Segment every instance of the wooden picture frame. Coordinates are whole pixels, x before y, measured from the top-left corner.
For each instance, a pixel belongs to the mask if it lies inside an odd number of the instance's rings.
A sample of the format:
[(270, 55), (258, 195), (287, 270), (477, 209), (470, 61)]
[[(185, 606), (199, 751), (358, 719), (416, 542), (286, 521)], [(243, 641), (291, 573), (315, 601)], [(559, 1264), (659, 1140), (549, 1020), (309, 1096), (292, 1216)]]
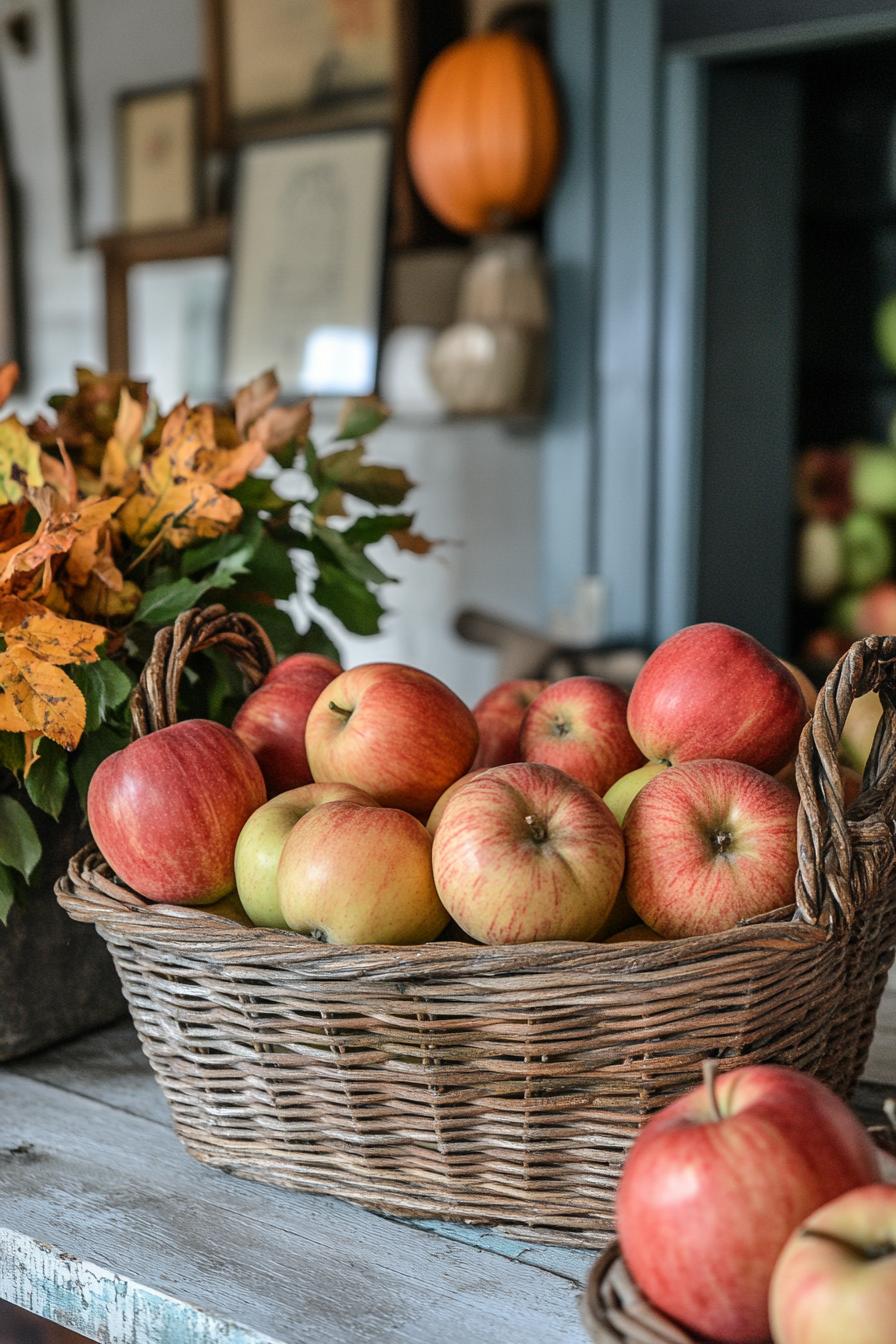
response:
[(376, 125), (390, 125), (394, 136), (391, 241), (393, 248), (445, 239), (446, 231), (433, 219), (414, 190), (407, 165), (404, 144), (413, 99), (423, 71), (441, 49), (464, 33), (464, 8), (462, 0), (354, 0), (360, 8), (387, 6), (392, 16), (390, 28), (393, 49), (390, 84), (379, 89), (358, 87), (339, 93), (322, 93), (294, 104), (247, 115), (234, 105), (232, 69), (234, 34), (229, 15), (251, 9), (252, 21), (251, 41), (259, 45), (255, 58), (260, 69), (265, 69), (263, 12), (271, 8), (322, 11), (336, 5), (339, 0), (252, 0), (252, 5), (237, 9), (244, 0), (203, 0), (205, 57), (204, 129), (206, 150), (234, 151), (243, 145), (261, 140)]
[(189, 81), (124, 91), (117, 99), (117, 142), (120, 227), (125, 232), (184, 227), (195, 223), (201, 212), (201, 129), (199, 84)]
[(375, 391), (381, 334), (391, 170), (392, 135), (389, 127), (363, 127), (247, 145), (240, 154), (231, 240), (231, 272), (225, 336), (224, 379), (227, 390), (246, 382), (261, 368), (276, 367), (284, 395), (359, 396)]
[(21, 197), (13, 175), (6, 122), (0, 108), (0, 363), (15, 360), (21, 371), (16, 390), (20, 394), (27, 390), (27, 350), (24, 319), (25, 295), (22, 244), (22, 228)]

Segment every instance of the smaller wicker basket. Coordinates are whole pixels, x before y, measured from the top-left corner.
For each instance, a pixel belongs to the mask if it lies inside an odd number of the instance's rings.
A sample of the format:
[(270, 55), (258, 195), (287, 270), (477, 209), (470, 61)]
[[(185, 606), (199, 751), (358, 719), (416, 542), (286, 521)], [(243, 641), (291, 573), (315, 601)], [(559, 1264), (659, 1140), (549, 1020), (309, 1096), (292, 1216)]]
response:
[(691, 1333), (651, 1306), (633, 1280), (622, 1257), (618, 1242), (613, 1241), (595, 1263), (587, 1279), (581, 1303), (581, 1317), (589, 1336), (597, 1344), (713, 1344), (709, 1339)]

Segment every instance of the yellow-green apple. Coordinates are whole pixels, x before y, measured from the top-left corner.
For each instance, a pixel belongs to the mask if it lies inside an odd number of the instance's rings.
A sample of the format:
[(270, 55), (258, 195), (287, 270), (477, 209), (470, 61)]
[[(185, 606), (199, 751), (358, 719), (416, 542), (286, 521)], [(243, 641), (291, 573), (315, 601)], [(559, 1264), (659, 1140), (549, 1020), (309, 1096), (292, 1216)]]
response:
[(480, 699), (473, 710), (479, 733), (479, 744), (473, 764), (476, 769), (520, 761), (520, 731), (524, 715), (530, 703), (549, 684), (546, 680), (516, 679), (500, 683)]
[(639, 673), (628, 704), (628, 724), (632, 737), (646, 757), (676, 764), (688, 760), (714, 758), (738, 760), (773, 774), (794, 757), (800, 733), (808, 716), (801, 689), (779, 659), (748, 634), (729, 626), (713, 622), (691, 626), (670, 637), (655, 650)]
[(857, 507), (875, 513), (896, 514), (896, 453), (890, 446), (859, 445), (853, 450), (851, 482), (852, 497)]
[(526, 761), (551, 765), (561, 770), (602, 795), (614, 782), (643, 763), (643, 756), (629, 734), (626, 720), (627, 696), (620, 688), (596, 677), (576, 676), (553, 683), (535, 697), (525, 714), (520, 734), (521, 757)]
[(458, 790), (477, 775), (481, 773), (486, 767), (479, 767), (473, 769), (451, 784), (439, 798), (435, 804), (426, 822), (427, 830), (434, 836), (448, 802)]
[(619, 889), (624, 865), (624, 846), (620, 829), (603, 801), (592, 791), (558, 769), (542, 764), (517, 763), (488, 769), (466, 784), (447, 804), (433, 842), (433, 871), (440, 898), (456, 923), (480, 943), (499, 944), (565, 939), (590, 940), (604, 926)]
[(219, 724), (199, 719), (189, 720), (148, 734), (106, 758), (93, 774), (88, 791), (87, 814), (94, 840), (109, 865), (124, 882), (151, 901), (189, 905), (211, 904), (234, 889), (234, 851), (238, 835), (248, 817), (265, 801), (266, 793), (260, 769), (250, 751), (235, 733)]
[(246, 927), (253, 927), (253, 923), (244, 909), (236, 893), (233, 892), (213, 903), (202, 907), (203, 915), (207, 914), (232, 921)]
[(891, 1344), (896, 1334), (896, 1188), (881, 1183), (853, 1188), (814, 1212), (790, 1238), (775, 1265), (770, 1292), (770, 1316), (774, 1344)]
[(621, 827), (633, 800), (645, 785), (669, 767), (663, 762), (651, 761), (624, 775), (613, 783), (603, 796), (605, 802)]
[(383, 804), (426, 817), (444, 790), (469, 769), (478, 745), (478, 731), (472, 713), (446, 685), (426, 672), (399, 664), (373, 663), (344, 672), (324, 689), (309, 713), (305, 737), (309, 763), (316, 782), (350, 782)]
[(333, 801), (349, 801), (368, 806), (377, 806), (374, 800), (351, 785), (314, 783), (279, 794), (256, 810), (244, 825), (237, 841), (234, 862), (237, 891), (243, 907), (254, 925), (275, 928), (288, 927), (281, 911), (277, 886), (277, 869), (285, 841), (293, 826), (314, 807)]
[(290, 928), (332, 944), (415, 944), (435, 939), (448, 924), (448, 913), (440, 903), (433, 881), (431, 862), (432, 838), (421, 823), (400, 809), (368, 806), (344, 801), (317, 805), (294, 825), (283, 847), (278, 870), (278, 888), (282, 913)]
[(610, 944), (651, 942), (664, 941), (661, 935), (643, 923), (638, 923), (615, 933), (608, 937), (600, 940)]
[(316, 662), (297, 665), (269, 679), (246, 699), (234, 718), (233, 728), (253, 753), (263, 773), (268, 792), (272, 796), (310, 783), (312, 779), (305, 747), (305, 727), (311, 709), (321, 693), (338, 675), (332, 667)]
[[(671, 1103), (649, 1121), (629, 1151), (617, 1193), (617, 1224), (621, 1250), (631, 1274), (653, 1305), (702, 1337), (724, 1344), (764, 1344), (769, 1335), (768, 1294), (775, 1261), (794, 1229), (812, 1212), (844, 1192), (878, 1179), (874, 1145), (848, 1107), (818, 1080), (779, 1065), (742, 1067), (715, 1079), (710, 1061), (703, 1086)], [(837, 1344), (858, 1344), (858, 1337), (842, 1336)]]
[(894, 557), (890, 531), (886, 523), (874, 514), (863, 510), (854, 510), (841, 524), (841, 537), (844, 559), (845, 582), (851, 589), (866, 589), (884, 579), (891, 571)]
[(832, 597), (842, 587), (844, 580), (844, 544), (840, 525), (824, 518), (809, 518), (800, 525), (797, 536), (796, 559), (796, 585), (800, 596), (810, 602), (820, 602)]
[(869, 692), (864, 695), (857, 697), (850, 706), (841, 736), (840, 753), (849, 765), (861, 773), (865, 768), (883, 711), (879, 695), (875, 692)]
[(796, 827), (798, 800), (793, 792), (774, 778), (740, 762), (721, 760), (694, 761), (669, 769), (646, 785), (633, 801), (624, 823), (626, 851), (626, 895), (638, 918), (667, 938), (722, 932), (740, 921), (792, 903), (797, 860)]
[(266, 676), (264, 684), (269, 684), (285, 677), (289, 677), (299, 674), (300, 679), (303, 679), (309, 668), (330, 671), (332, 680), (344, 670), (338, 662), (324, 655), (312, 652), (299, 652), (285, 658), (276, 664)]
[(814, 712), (818, 696), (818, 689), (811, 680), (799, 667), (785, 659), (781, 659), (782, 664), (790, 673), (796, 682), (802, 693), (807, 710), (810, 715)]

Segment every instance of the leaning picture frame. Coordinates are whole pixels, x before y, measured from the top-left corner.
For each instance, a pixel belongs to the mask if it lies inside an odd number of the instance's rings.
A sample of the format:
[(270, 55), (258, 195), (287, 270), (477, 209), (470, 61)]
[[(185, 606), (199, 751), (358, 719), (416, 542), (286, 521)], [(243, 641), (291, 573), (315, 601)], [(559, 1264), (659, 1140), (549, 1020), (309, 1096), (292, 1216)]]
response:
[(123, 91), (117, 98), (119, 225), (125, 231), (186, 226), (197, 221), (201, 208), (200, 147), (201, 140), (200, 91), (197, 82), (188, 81), (154, 87)]
[(225, 330), (224, 372), (226, 388), (246, 383), (258, 368), (275, 367), (284, 395), (335, 397), (367, 395), (375, 390), (378, 365), (390, 188), (392, 135), (389, 127), (371, 127), (261, 142), (244, 148), (238, 162), (231, 248), (231, 278)]

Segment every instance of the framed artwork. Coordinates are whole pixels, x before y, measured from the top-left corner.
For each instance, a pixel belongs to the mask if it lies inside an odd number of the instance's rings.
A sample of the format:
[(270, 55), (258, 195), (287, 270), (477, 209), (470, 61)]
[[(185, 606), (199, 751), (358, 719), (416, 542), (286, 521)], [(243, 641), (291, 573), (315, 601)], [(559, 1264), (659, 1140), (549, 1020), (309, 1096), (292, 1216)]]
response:
[(17, 391), (21, 393), (26, 390), (26, 369), (23, 315), (23, 281), (19, 197), (11, 171), (5, 122), (0, 116), (0, 362), (15, 360), (19, 363), (21, 374)]
[(130, 231), (181, 226), (192, 223), (198, 217), (200, 190), (200, 152), (199, 90), (197, 84), (185, 83), (154, 89), (144, 89), (123, 93), (118, 100), (118, 139), (120, 222), (123, 229)]
[(285, 395), (348, 396), (372, 393), (376, 384), (390, 182), (391, 134), (387, 128), (373, 127), (255, 144), (243, 149), (238, 169), (231, 252), (232, 271), (225, 340), (225, 384), (231, 390), (267, 367), (275, 367)]

